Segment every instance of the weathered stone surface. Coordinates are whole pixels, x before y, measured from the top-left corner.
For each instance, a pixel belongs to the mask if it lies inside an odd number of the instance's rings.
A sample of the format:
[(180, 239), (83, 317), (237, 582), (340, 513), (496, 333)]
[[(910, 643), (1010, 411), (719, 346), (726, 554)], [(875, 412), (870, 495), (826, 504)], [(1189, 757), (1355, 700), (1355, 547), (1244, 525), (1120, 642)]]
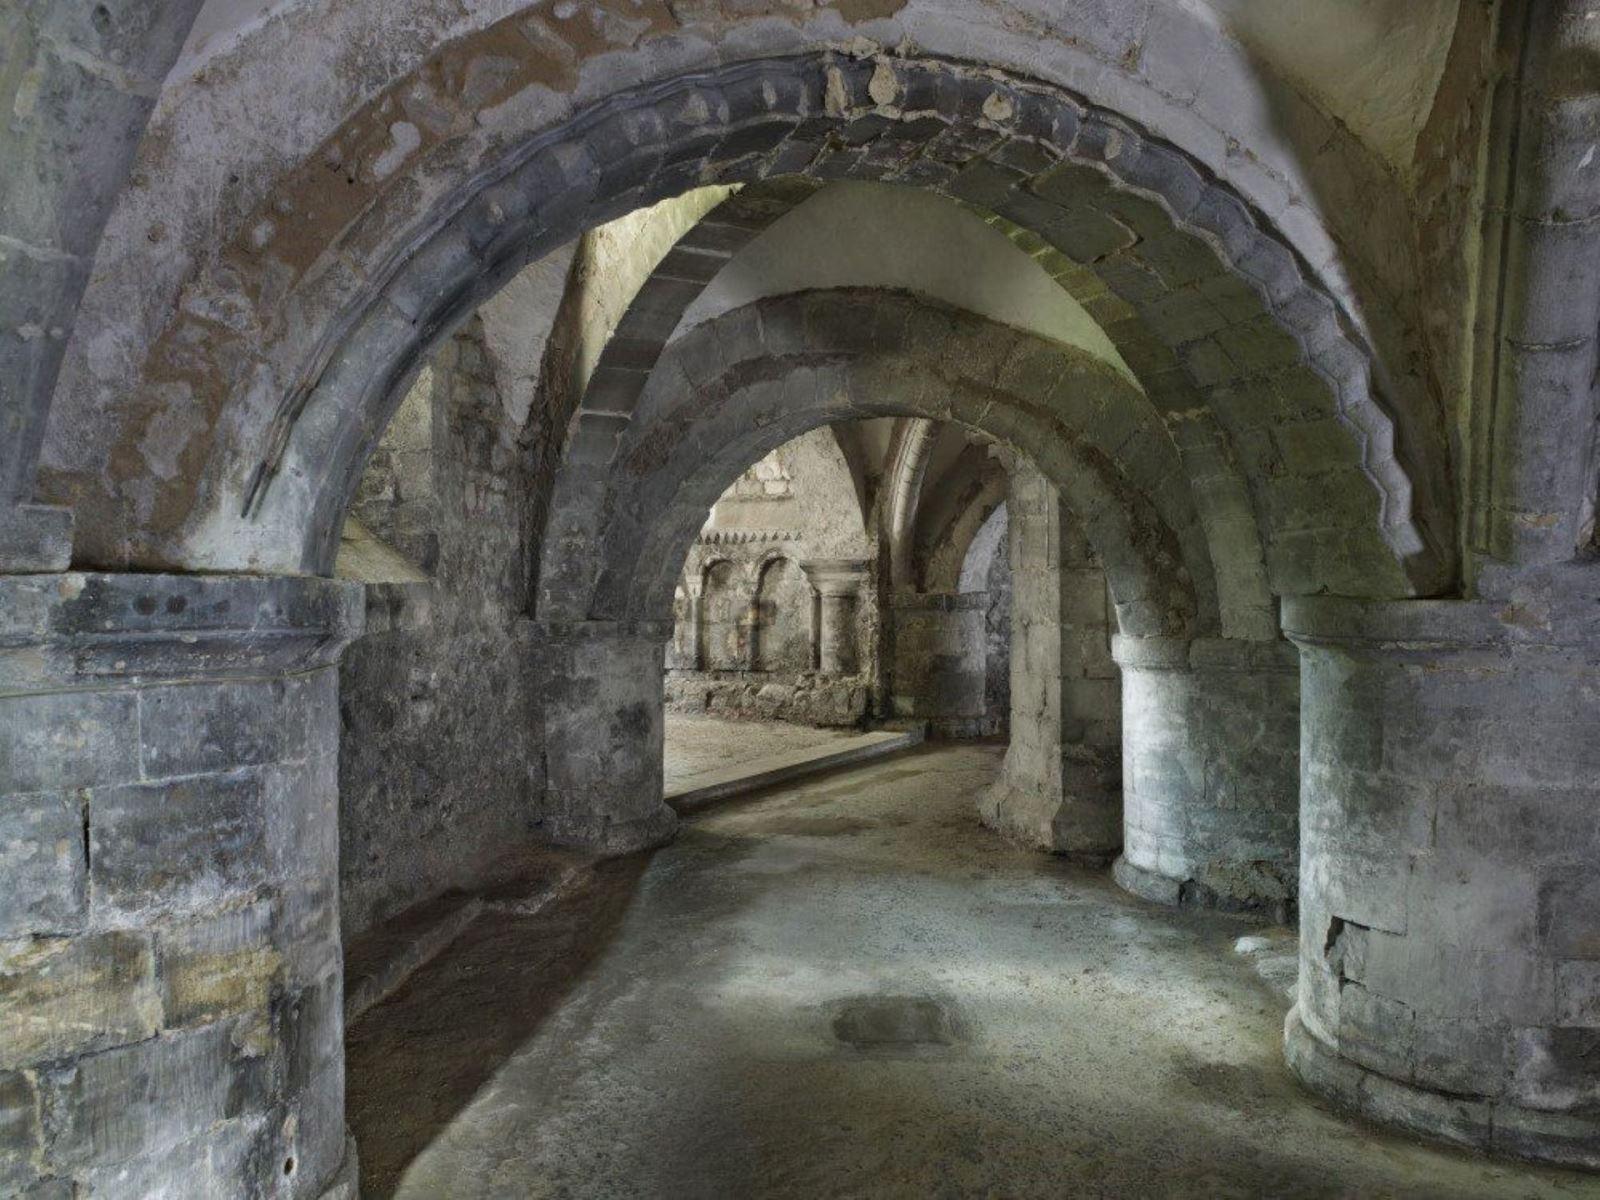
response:
[(1122, 673), (1124, 842), (1119, 880), (1147, 898), (1265, 914), (1284, 922), (1293, 908), (1299, 869), (1299, 672), (1294, 650), (1285, 643), (1210, 640), (1188, 643), (1118, 637), (1113, 648)]
[[(1545, 626), (1529, 644), (1506, 610), (1463, 601), (1386, 605), (1319, 599), (1286, 605), (1284, 628), (1302, 652), (1302, 959), (1298, 1035), (1291, 1030), (1291, 1062), (1308, 1082), (1380, 1118), (1471, 1145), (1574, 1163), (1596, 1164), (1593, 1016), (1573, 994), (1592, 958), (1590, 872), (1572, 865), (1570, 839), (1559, 844), (1540, 835), (1503, 836), (1506, 813), (1493, 799), (1509, 794), (1522, 811), (1567, 811), (1589, 789), (1582, 753), (1566, 745), (1569, 727), (1594, 723), (1591, 655), (1561, 625)], [(1357, 1072), (1359, 1089), (1335, 1082), (1334, 1060)], [(1523, 719), (1509, 723), (1499, 715), (1514, 709)]]
[(8, 883), (0, 893), (0, 940), (32, 934), (68, 934), (83, 928), (87, 915), (85, 825), (81, 794), (68, 792), (0, 797), (0, 874)]
[(166, 1025), (177, 1027), (205, 1024), (244, 1013), (265, 1011), (272, 991), (281, 979), (282, 955), (275, 942), (272, 905), (259, 902), (215, 915), (196, 918), (158, 936), (157, 959)]
[(92, 1053), (100, 1048), (149, 1038), (161, 1026), (162, 1012), (150, 936), (128, 931), (74, 937), (8, 941), (0, 946), (0, 1056), (0, 1069), (10, 1069)]
[(97, 790), (90, 801), (89, 850), (97, 919), (141, 921), (160, 915), (202, 912), (243, 900), (267, 882), (267, 802), (261, 774), (243, 769), (224, 774)]
[[(20, 1158), (46, 1188), (109, 1195), (314, 1195), (334, 1176), (343, 1154), (336, 879), (336, 687), (328, 664), (359, 624), (356, 590), (327, 580), (298, 581), (70, 575), (0, 580), (8, 712), (71, 697), (83, 718), (110, 711), (119, 721), (60, 725), (50, 772), (88, 778), (77, 790), (6, 796), (6, 853), (36, 885), (25, 907), (4, 909), (21, 934), (0, 943), (0, 1091), (6, 1096), (0, 1168), (10, 1180)], [(19, 1078), (38, 1090), (33, 1126), (14, 1085)]]
[(21, 1194), (38, 1179), (43, 1163), (43, 1141), (36, 1081), (32, 1073), (0, 1070), (0, 1188), (12, 1194)]
[(217, 1023), (189, 1031), (166, 1033), (150, 1040), (89, 1056), (40, 1077), (47, 1104), (52, 1163), (64, 1168), (116, 1163), (166, 1150), (247, 1109), (259, 1107), (267, 1092), (266, 1063), (241, 1056), (234, 1042), (234, 1029), (230, 1023)]

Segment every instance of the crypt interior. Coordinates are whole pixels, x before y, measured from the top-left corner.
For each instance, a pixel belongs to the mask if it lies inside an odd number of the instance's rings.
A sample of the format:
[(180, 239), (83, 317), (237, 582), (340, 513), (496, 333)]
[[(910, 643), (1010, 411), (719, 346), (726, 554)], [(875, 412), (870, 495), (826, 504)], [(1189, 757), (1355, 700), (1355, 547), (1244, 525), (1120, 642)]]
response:
[(1600, 0), (18, 0), (0, 12), (0, 1045), (0, 1195), (28, 1200), (731, 1197), (1600, 1197)]

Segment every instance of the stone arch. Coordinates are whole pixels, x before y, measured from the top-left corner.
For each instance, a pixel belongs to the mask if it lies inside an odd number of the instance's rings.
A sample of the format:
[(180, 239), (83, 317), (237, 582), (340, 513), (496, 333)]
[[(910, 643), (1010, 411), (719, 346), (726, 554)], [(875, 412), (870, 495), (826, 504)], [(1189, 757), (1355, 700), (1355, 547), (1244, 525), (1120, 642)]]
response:
[[(890, 415), (947, 420), (979, 431), (1039, 463), (1084, 521), (1114, 579), (1120, 621), (1126, 630), (1179, 632), (1215, 628), (1218, 620), (1207, 550), (1170, 441), (1139, 391), (1120, 373), (1080, 351), (904, 293), (843, 289), (767, 299), (708, 321), (674, 342), (603, 463), (582, 452), (570, 455), (556, 486), (544, 548), (538, 613), (545, 621), (661, 620), (664, 594), (707, 507), (749, 462), (809, 428), (851, 418)], [(1119, 458), (1117, 450), (1132, 440), (1139, 452)]]
[[(928, 59), (865, 60), (822, 54), (786, 60), (752, 61), (616, 96), (522, 142), (459, 186), (396, 255), (354, 281), (341, 272), (295, 282), (318, 293), (275, 296), (289, 328), (234, 328), (185, 312), (164, 335), (125, 435), (138, 439), (155, 395), (203, 397), (204, 419), (223, 435), (190, 444), (183, 468), (144, 496), (136, 524), (124, 530), (127, 555), (196, 568), (325, 571), (347, 494), (394, 398), (433, 341), (525, 263), (587, 226), (694, 184), (797, 174), (892, 179), (969, 200), (1062, 244), (1099, 236), (1094, 268), (1117, 303), (1144, 312), (1188, 377), (1238, 387), (1238, 404), (1285, 413), (1314, 458), (1327, 448), (1340, 473), (1367, 480), (1358, 490), (1306, 485), (1273, 461), (1257, 472), (1292, 535), (1281, 539), (1278, 590), (1405, 594), (1439, 587), (1453, 570), (1447, 544), (1422, 515), (1442, 511), (1431, 445), (1396, 446), (1394, 418), (1379, 391), (1373, 354), (1338, 301), (1261, 214), (1194, 161), (1131, 123), (1059, 89)], [(250, 326), (266, 285), (242, 251), (234, 281), (215, 302)], [(619, 423), (590, 420), (574, 435), (577, 453), (603, 453)], [(304, 317), (331, 304), (336, 316)]]
[(939, 497), (939, 503), (930, 503), (919, 519), (917, 554), (922, 590), (930, 592), (960, 592), (968, 573), (965, 569), (971, 547), (979, 532), (1004, 503), (1009, 488), (1006, 468), (989, 453), (989, 447), (975, 445), (967, 449), (944, 479), (946, 495)]
[(924, 482), (939, 430), (937, 422), (921, 418), (906, 418), (897, 423), (889, 463), (885, 514), (891, 589), (907, 590), (915, 587), (915, 565), (913, 559), (915, 525)]
[(978, 583), (991, 578), (994, 559), (1005, 557), (1008, 516), (1006, 505), (1002, 499), (985, 517), (971, 539), (967, 542), (956, 583), (960, 590), (979, 590)]

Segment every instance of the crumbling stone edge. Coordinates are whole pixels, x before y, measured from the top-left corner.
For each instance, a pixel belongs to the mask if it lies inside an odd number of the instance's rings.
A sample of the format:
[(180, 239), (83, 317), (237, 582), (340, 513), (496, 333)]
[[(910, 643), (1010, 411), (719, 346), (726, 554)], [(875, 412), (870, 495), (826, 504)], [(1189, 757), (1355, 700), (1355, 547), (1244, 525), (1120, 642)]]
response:
[(1138, 897), (1161, 905), (1214, 911), (1274, 925), (1289, 925), (1296, 919), (1296, 907), (1293, 898), (1278, 899), (1265, 897), (1240, 898), (1226, 895), (1196, 879), (1179, 880), (1129, 863), (1124, 856), (1118, 855), (1112, 865), (1113, 878), (1122, 889)]

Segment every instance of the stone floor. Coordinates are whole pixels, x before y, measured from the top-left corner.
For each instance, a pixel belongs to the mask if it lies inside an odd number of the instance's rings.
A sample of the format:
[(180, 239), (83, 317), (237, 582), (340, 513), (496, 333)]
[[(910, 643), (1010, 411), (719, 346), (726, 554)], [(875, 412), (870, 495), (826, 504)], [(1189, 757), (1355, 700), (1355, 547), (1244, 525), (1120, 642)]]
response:
[(822, 729), (794, 724), (727, 720), (706, 716), (668, 713), (665, 720), (664, 783), (669, 792), (690, 777), (778, 754), (847, 741), (857, 736), (860, 731), (855, 729)]
[(1103, 876), (1004, 845), (975, 825), (972, 796), (996, 771), (999, 748), (946, 744), (719, 809), (688, 823), (677, 842), (651, 857), (608, 862), (582, 890), (531, 918), (488, 917), (350, 1031), (350, 1114), (361, 1149), (365, 1196), (412, 1200), (547, 1197), (1263, 1197), (1329, 1198), (1600, 1197), (1600, 1178), (1526, 1168), (1432, 1148), (1360, 1125), (1315, 1102), (1286, 1074), (1278, 1047), (1286, 1002), (1233, 947), (1252, 927), (1214, 914), (1169, 912), (1127, 897)]

